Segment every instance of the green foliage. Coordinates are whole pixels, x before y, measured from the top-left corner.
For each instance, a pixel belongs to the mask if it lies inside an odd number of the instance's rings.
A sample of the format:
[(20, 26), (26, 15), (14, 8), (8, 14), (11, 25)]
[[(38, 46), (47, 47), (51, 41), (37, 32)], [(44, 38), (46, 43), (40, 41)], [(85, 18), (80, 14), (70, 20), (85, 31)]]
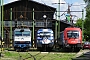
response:
[(75, 25), (76, 26), (82, 28), (82, 19), (78, 19)]
[[(35, 51), (23, 52), (9, 51), (3, 52), (5, 51), (1, 52), (4, 54), (4, 58), (3, 56), (0, 60), (4, 60), (2, 59), (6, 60), (72, 60), (72, 58), (75, 58), (76, 53), (69, 53), (57, 52), (53, 53), (55, 52), (43, 53), (38, 52), (40, 51)], [(8, 59), (8, 58), (9, 58), (10, 59)]]
[(84, 35), (89, 37), (87, 38), (86, 36), (86, 39), (90, 41), (90, 0), (84, 0), (87, 5), (86, 10), (86, 18), (84, 24), (85, 32), (84, 33), (86, 34)]
[(90, 39), (90, 19), (88, 18), (86, 18), (84, 25), (85, 31), (85, 35), (89, 36), (88, 39)]
[[(83, 27), (83, 32), (84, 36), (85, 36), (85, 30), (84, 26), (85, 24), (84, 25), (85, 21), (86, 20), (78, 19), (75, 25), (77, 27), (81, 28), (82, 30), (82, 25)], [(84, 37), (84, 41), (85, 40), (87, 39)], [(82, 24), (83, 22), (83, 25)]]
[(84, 0), (86, 4), (87, 3), (90, 2), (90, 0)]

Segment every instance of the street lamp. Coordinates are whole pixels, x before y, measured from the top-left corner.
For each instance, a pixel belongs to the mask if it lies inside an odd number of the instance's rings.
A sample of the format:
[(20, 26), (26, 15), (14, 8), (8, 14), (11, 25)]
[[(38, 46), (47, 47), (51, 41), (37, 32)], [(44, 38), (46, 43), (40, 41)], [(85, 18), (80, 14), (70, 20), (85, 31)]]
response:
[(44, 15), (43, 18), (46, 18), (48, 16)]
[(47, 29), (47, 18), (46, 20), (47, 16), (45, 15), (43, 15), (43, 17), (45, 20), (45, 26)]

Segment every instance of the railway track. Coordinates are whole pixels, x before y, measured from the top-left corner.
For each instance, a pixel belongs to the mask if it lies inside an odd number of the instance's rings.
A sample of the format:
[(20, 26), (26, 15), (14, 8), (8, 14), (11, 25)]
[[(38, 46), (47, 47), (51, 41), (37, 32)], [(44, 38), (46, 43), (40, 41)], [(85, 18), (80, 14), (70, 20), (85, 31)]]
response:
[(30, 56), (23, 59), (24, 60), (31, 58), (33, 58), (33, 60), (36, 60), (35, 56), (39, 55), (40, 53), (41, 52), (38, 53), (34, 55), (33, 55), (30, 53), (28, 53)]
[[(78, 52), (44, 52), (36, 51), (22, 52), (11, 51), (7, 51), (3, 52), (4, 55), (8, 55), (9, 56), (5, 56), (0, 59), (1, 60), (47, 60), (45, 59), (50, 60), (64, 60), (62, 59), (66, 60), (74, 60), (80, 57), (81, 56), (83, 55), (81, 54), (86, 54), (84, 56), (88, 55), (90, 52), (90, 50), (82, 50)], [(88, 54), (85, 53), (89, 52), (88, 53)], [(65, 58), (66, 58), (67, 59), (65, 59)], [(90, 59), (89, 58), (89, 60), (90, 60)]]
[(40, 53), (41, 52), (37, 52), (33, 54), (32, 52), (17, 52), (18, 56), (18, 58), (17, 56), (18, 60), (28, 60), (29, 59), (36, 60), (35, 56), (39, 55)]

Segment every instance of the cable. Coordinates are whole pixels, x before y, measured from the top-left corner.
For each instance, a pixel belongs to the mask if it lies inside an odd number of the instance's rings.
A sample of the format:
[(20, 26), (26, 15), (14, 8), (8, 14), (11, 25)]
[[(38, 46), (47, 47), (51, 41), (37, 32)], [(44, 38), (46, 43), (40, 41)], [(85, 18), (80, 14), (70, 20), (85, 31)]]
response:
[[(60, 16), (66, 15), (65, 14), (65, 13), (68, 9), (61, 15)], [(55, 12), (55, 16), (58, 16), (59, 17), (56, 13)], [(46, 5), (42, 0), (41, 1)], [(65, 1), (66, 0), (64, 0), (64, 1)], [(66, 1), (66, 3), (67, 3), (67, 2)]]
[[(62, 14), (61, 15), (61, 16), (65, 15), (65, 13), (68, 9)], [(46, 3), (42, 0), (41, 1), (46, 5)], [(59, 17), (56, 13), (55, 12), (55, 16), (58, 16)], [(52, 11), (48, 6), (47, 7)], [(65, 1), (66, 0), (64, 0), (64, 1)], [(66, 3), (67, 3), (67, 2), (66, 1)]]

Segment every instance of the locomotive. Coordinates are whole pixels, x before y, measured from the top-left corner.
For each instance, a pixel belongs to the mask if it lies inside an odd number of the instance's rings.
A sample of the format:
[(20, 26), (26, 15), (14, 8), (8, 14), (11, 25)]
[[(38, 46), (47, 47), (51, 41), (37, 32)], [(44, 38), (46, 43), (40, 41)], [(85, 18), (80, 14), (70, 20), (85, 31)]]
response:
[(79, 51), (82, 47), (82, 32), (80, 28), (76, 27), (69, 27), (65, 28), (65, 30), (61, 32), (60, 33), (60, 37), (57, 42), (60, 48), (63, 48), (67, 50), (74, 50)]
[(31, 32), (29, 28), (16, 28), (14, 31), (14, 48), (16, 51), (20, 51), (23, 50), (28, 51), (31, 46)]
[(39, 29), (37, 32), (37, 49), (43, 51), (41, 50), (45, 51), (49, 51), (52, 50), (52, 49), (54, 45), (54, 32), (50, 29)]

